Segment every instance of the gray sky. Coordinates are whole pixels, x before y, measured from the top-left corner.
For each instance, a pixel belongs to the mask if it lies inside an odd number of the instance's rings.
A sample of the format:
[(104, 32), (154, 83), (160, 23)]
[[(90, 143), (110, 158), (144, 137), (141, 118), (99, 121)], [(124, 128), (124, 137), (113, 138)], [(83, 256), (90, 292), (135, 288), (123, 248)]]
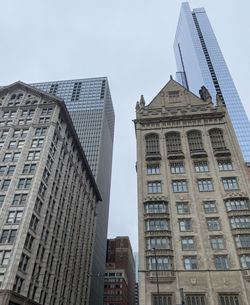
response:
[[(0, 85), (7, 85), (17, 80), (21, 80), (28, 83), (33, 82), (104, 76), (108, 77), (116, 115), (116, 120), (109, 227), (109, 237), (120, 235), (129, 235), (135, 251), (137, 246), (137, 204), (135, 163), (136, 155), (134, 127), (132, 121), (135, 115), (134, 110), (135, 104), (140, 94), (144, 94), (147, 103), (153, 98), (169, 79), (170, 74), (175, 75), (175, 61), (172, 47), (178, 18), (181, 1), (177, 0), (66, 0), (1, 0), (0, 37), (1, 41), (0, 58)], [(237, 88), (248, 113), (250, 113), (249, 93), (250, 67), (250, 20), (249, 16), (250, 0), (189, 0), (191, 8), (205, 7)]]

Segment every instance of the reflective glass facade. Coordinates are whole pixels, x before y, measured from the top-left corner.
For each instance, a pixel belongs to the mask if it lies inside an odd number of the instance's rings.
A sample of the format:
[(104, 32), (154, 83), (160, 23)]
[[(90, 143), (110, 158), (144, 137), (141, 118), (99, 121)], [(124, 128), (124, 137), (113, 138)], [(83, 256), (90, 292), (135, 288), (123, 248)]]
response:
[(250, 163), (250, 126), (249, 121), (227, 66), (206, 13), (204, 8), (199, 8), (192, 11), (186, 1), (181, 7), (180, 15), (175, 38), (174, 49), (178, 72), (176, 73), (177, 80), (191, 91), (198, 94), (202, 84), (208, 89), (214, 102), (216, 98), (217, 93), (225, 102), (239, 143), (242, 151), (245, 162)]
[(90, 304), (101, 305), (103, 300), (103, 282), (104, 278), (102, 276), (105, 272), (106, 246), (108, 222), (112, 158), (115, 117), (107, 78), (95, 78), (48, 82), (31, 84), (39, 89), (60, 97), (64, 100), (70, 114), (77, 133), (96, 181), (103, 200), (97, 207), (97, 218), (94, 253), (93, 264), (91, 278), (91, 285)]

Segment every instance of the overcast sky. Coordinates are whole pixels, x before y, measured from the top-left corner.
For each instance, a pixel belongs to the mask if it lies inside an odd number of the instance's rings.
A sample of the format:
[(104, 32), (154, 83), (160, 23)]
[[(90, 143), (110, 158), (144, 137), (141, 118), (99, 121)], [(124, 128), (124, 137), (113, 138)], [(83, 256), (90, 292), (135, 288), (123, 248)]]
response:
[[(172, 47), (180, 8), (181, 0), (66, 0), (0, 0), (0, 37), (1, 41), (0, 56), (0, 86), (20, 80), (28, 83), (55, 80), (108, 76), (116, 117), (111, 199), (110, 206), (109, 237), (120, 235), (129, 235), (135, 251), (137, 246), (137, 205), (135, 164), (136, 158), (134, 127), (132, 121), (135, 115), (134, 110), (135, 104), (140, 94), (144, 94), (147, 103), (153, 98), (169, 79), (170, 74), (175, 75), (175, 61)], [(250, 77), (250, 0), (190, 0), (190, 8), (205, 7), (243, 103), (249, 115), (250, 111), (249, 95)]]

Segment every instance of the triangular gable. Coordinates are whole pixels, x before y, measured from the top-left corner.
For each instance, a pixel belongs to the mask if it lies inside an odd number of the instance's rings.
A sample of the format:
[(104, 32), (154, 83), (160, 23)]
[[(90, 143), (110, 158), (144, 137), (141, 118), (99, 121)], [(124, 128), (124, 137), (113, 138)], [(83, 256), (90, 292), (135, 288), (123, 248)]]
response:
[(196, 96), (196, 95), (189, 91), (179, 83), (172, 79), (171, 78), (168, 82), (162, 89), (147, 106), (149, 109), (153, 109), (165, 107), (167, 108), (172, 107), (188, 107), (186, 106), (191, 105), (195, 106), (207, 104), (207, 102)]

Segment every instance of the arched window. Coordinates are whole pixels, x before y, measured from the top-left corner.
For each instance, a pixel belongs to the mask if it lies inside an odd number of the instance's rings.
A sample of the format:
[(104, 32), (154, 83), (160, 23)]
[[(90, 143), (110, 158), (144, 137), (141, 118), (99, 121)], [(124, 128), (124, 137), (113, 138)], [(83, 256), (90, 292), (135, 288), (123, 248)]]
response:
[(177, 132), (170, 132), (166, 134), (166, 139), (167, 151), (168, 153), (172, 153), (181, 152), (182, 151), (181, 146), (181, 141), (180, 134)]
[(149, 154), (159, 154), (160, 150), (159, 152), (159, 136), (156, 134), (150, 134), (148, 135), (147, 135), (145, 139), (146, 139), (146, 153)]
[(220, 129), (211, 129), (209, 132), (210, 139), (211, 141), (212, 147), (214, 150), (219, 149), (224, 149), (226, 148), (223, 136), (223, 131)]
[(191, 152), (194, 151), (198, 151), (203, 150), (202, 136), (200, 131), (196, 130), (191, 130), (193, 131), (188, 131), (187, 136), (188, 138), (189, 148)]

